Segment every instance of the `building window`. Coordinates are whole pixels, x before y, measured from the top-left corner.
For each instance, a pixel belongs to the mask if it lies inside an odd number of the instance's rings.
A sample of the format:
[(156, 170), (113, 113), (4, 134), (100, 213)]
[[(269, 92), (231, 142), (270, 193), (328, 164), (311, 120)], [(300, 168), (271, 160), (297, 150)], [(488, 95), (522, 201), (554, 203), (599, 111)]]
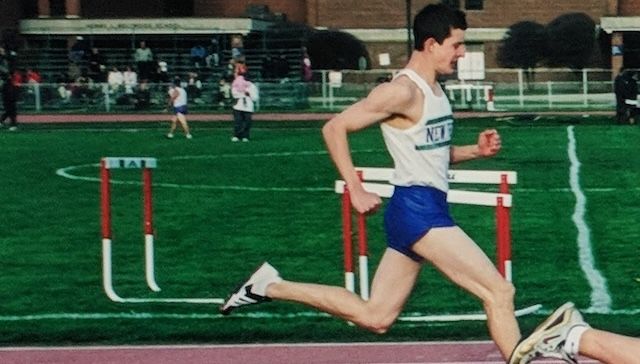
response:
[(460, 9), (460, 0), (443, 0), (442, 3), (449, 6), (450, 8), (455, 9)]
[(483, 10), (483, 0), (466, 0), (465, 3), (465, 9), (468, 10)]
[(49, 4), (50, 8), (50, 15), (53, 17), (62, 17), (66, 16), (66, 9), (65, 0), (50, 0)]

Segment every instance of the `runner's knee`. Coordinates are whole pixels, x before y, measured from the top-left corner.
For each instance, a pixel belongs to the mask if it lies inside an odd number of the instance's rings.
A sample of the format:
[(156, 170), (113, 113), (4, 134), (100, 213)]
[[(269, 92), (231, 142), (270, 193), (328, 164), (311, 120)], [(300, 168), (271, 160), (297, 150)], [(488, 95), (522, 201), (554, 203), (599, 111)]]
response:
[(505, 280), (501, 280), (495, 284), (491, 288), (490, 297), (485, 302), (486, 305), (505, 307), (506, 306), (513, 307), (513, 303), (515, 294), (515, 288), (513, 284)]
[(366, 314), (361, 323), (361, 326), (374, 333), (379, 334), (385, 334), (389, 330), (396, 320), (398, 314), (382, 314), (371, 312)]

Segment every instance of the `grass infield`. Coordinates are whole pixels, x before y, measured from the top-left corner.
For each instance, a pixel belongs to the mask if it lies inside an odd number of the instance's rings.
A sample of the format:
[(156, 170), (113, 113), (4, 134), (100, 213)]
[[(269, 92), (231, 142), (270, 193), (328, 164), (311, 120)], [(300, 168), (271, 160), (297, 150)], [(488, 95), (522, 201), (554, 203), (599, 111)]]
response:
[[(113, 184), (114, 270), (115, 289), (124, 297), (224, 297), (263, 260), (269, 260), (288, 279), (343, 285), (339, 197), (331, 191), (337, 175), (324, 149), (318, 123), (257, 123), (251, 143), (230, 143), (230, 124), (194, 123), (194, 140), (164, 139), (165, 123), (138, 125), (26, 126), (18, 132), (0, 131), (1, 218), (0, 239), (0, 345), (127, 343), (208, 343), (468, 339), (488, 339), (485, 322), (427, 323), (399, 322), (386, 336), (376, 336), (296, 304), (270, 303), (236, 311), (240, 314), (222, 318), (212, 305), (162, 304), (121, 304), (110, 302), (102, 290), (98, 171), (97, 164), (102, 156), (149, 156), (158, 158), (158, 167), (154, 172), (154, 222), (156, 233), (156, 279), (164, 291), (152, 294), (144, 282), (141, 200), (140, 171), (115, 170), (111, 178), (131, 184)], [(513, 189), (512, 225), (514, 272), (518, 308), (540, 303), (547, 312), (569, 299), (582, 309), (591, 307), (591, 288), (580, 263), (576, 225), (572, 219), (576, 198), (569, 185), (571, 163), (568, 156), (568, 126), (573, 124), (579, 163), (579, 185), (586, 198), (585, 216), (595, 268), (604, 276), (612, 303), (610, 314), (586, 313), (586, 317), (595, 326), (636, 336), (640, 335), (640, 228), (640, 127), (614, 126), (610, 119), (558, 117), (473, 119), (456, 122), (455, 144), (474, 143), (477, 133), (487, 127), (497, 127), (503, 138), (503, 151), (496, 158), (462, 164), (456, 168), (516, 170), (520, 181)], [(433, 268), (426, 266), (404, 312), (411, 314), (480, 313), (480, 303), (442, 278)], [(494, 212), (489, 208), (454, 205), (453, 217), (494, 258)], [(357, 165), (389, 167), (391, 162), (377, 128), (371, 128), (350, 137)], [(373, 270), (385, 246), (380, 213), (369, 218), (370, 262)], [(544, 313), (520, 319), (524, 333), (534, 328)], [(60, 168), (79, 179), (66, 178), (55, 174)], [(488, 190), (481, 186), (467, 186), (476, 190)]]

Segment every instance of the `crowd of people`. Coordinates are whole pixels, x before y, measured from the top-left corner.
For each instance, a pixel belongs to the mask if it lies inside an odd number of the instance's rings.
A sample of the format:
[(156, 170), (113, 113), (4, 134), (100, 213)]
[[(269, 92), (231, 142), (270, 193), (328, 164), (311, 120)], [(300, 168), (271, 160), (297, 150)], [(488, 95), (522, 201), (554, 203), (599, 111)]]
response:
[[(35, 102), (37, 92), (40, 103), (55, 105), (100, 105), (105, 102), (138, 110), (161, 106), (164, 102), (163, 98), (164, 90), (173, 85), (176, 77), (180, 77), (180, 86), (185, 90), (190, 104), (207, 105), (211, 108), (231, 111), (237, 121), (233, 140), (249, 141), (248, 132), (250, 128), (251, 116), (257, 106), (258, 88), (254, 82), (256, 77), (266, 82), (288, 82), (293, 74), (290, 66), (291, 56), (279, 51), (271, 52), (261, 59), (256, 58), (258, 66), (249, 71), (242, 36), (234, 36), (225, 39), (214, 35), (209, 42), (197, 42), (192, 45), (186, 58), (175, 57), (156, 53), (145, 40), (140, 40), (130, 54), (128, 63), (127, 56), (107, 54), (82, 36), (76, 36), (67, 51), (67, 68), (56, 73), (41, 73), (35, 68), (16, 68), (16, 53), (0, 48), (0, 76), (15, 87), (16, 99), (22, 102)], [(301, 52), (299, 80), (310, 81), (312, 77), (311, 62), (305, 48)], [(179, 68), (173, 69), (176, 59), (181, 60)], [(43, 87), (35, 88), (36, 84)]]

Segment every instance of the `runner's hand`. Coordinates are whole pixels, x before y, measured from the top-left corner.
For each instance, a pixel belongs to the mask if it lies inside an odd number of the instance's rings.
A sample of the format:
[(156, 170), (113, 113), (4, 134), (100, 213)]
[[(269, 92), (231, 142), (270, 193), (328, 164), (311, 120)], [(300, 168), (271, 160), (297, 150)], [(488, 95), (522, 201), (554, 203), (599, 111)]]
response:
[(497, 130), (493, 129), (489, 129), (480, 133), (477, 144), (479, 153), (483, 157), (490, 157), (496, 155), (500, 151), (501, 147), (501, 139), (499, 134)]
[(351, 197), (352, 205), (358, 213), (365, 214), (370, 214), (375, 213), (382, 203), (381, 199), (378, 195), (374, 193), (368, 192), (362, 188), (358, 188), (353, 191), (350, 191)]

